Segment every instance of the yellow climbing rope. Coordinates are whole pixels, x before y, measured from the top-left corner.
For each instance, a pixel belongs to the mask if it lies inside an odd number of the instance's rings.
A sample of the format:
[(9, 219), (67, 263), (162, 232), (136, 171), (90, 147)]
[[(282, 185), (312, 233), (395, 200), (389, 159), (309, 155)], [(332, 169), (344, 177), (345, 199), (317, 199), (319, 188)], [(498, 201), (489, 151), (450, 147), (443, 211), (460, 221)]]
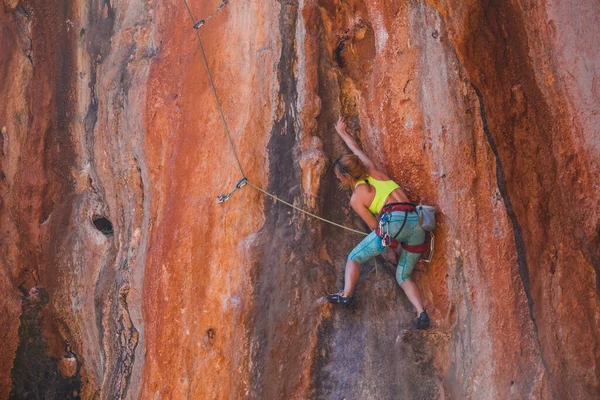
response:
[(239, 170), (243, 178), (238, 182), (232, 192), (218, 196), (218, 202), (222, 203), (228, 200), (235, 191), (242, 188), (247, 184), (265, 195), (270, 197), (275, 200), (311, 217), (346, 230), (366, 236), (367, 233), (342, 225), (321, 217), (294, 205), (288, 202), (252, 183), (245, 175), (231, 136), (223, 110), (216, 89), (212, 75), (198, 30), (202, 26), (228, 3), (228, 0), (223, 0), (217, 9), (207, 17), (196, 22), (189, 6), (187, 0), (183, 0), (188, 12), (194, 28), (208, 76), (209, 80), (221, 117), (225, 130)]

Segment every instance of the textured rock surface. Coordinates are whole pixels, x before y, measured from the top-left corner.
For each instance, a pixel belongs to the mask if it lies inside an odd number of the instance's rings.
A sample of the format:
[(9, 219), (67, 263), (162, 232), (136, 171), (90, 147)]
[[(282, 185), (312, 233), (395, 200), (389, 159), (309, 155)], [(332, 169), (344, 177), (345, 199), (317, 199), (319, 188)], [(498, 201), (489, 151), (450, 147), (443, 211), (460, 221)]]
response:
[[(600, 6), (593, 0), (562, 2), (551, 0), (290, 1), (232, 2), (199, 30), (242, 168), (252, 182), (293, 203), (334, 220), (360, 228), (334, 178), (330, 163), (346, 150), (331, 128), (341, 112), (369, 154), (404, 187), (410, 197), (439, 207), (435, 261), (414, 273), (435, 327), (427, 332), (410, 331), (414, 317), (390, 266), (364, 265), (357, 292), (358, 308), (347, 310), (317, 305), (316, 299), (342, 282), (344, 258), (360, 237), (301, 215), (246, 186), (220, 207), (214, 197), (230, 190), (241, 177), (223, 129), (200, 52), (183, 1), (100, 1), (77, 2), (4, 0), (0, 9), (0, 272), (0, 349), (0, 397), (80, 398), (357, 398), (508, 398), (585, 399), (600, 397), (600, 138), (600, 25)], [(190, 9), (198, 19), (218, 7), (218, 0), (191, 0)]]

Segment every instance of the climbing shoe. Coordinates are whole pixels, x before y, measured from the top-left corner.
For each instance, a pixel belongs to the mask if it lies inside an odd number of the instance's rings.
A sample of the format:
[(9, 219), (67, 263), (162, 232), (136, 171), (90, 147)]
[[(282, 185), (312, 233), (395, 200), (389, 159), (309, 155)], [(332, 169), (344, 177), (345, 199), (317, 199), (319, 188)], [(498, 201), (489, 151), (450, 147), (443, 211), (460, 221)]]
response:
[(417, 329), (425, 329), (429, 328), (430, 324), (430, 320), (425, 310), (418, 316), (417, 321)]
[(328, 302), (340, 304), (346, 306), (350, 306), (352, 302), (352, 297), (346, 297), (342, 296), (343, 292), (344, 291), (340, 291), (340, 292), (333, 294), (328, 295), (325, 297)]

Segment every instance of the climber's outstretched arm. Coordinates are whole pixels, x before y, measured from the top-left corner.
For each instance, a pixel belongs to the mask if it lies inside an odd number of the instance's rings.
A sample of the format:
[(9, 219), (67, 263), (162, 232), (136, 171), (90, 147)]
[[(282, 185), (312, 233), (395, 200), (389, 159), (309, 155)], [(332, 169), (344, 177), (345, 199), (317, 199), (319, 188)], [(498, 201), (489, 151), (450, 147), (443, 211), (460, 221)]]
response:
[(369, 174), (376, 169), (374, 164), (369, 158), (359, 147), (355, 139), (346, 132), (346, 124), (341, 116), (335, 126), (337, 132), (342, 139), (354, 154), (362, 161), (366, 168)]

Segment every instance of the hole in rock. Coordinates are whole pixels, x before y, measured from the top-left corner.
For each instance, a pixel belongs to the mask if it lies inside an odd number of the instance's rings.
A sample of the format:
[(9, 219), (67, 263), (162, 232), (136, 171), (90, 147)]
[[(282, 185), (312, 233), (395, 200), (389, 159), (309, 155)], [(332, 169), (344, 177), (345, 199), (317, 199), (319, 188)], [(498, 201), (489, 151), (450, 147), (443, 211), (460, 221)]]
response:
[(208, 328), (206, 332), (208, 339), (214, 339), (216, 334), (215, 329), (213, 328)]
[(511, 380), (510, 383), (511, 386), (513, 386), (515, 382)]
[(343, 48), (344, 50), (345, 45), (344, 40), (340, 41), (335, 50), (334, 53), (336, 61), (339, 67), (342, 68), (346, 65), (345, 64), (342, 54)]
[(93, 223), (96, 228), (102, 233), (106, 236), (108, 236), (112, 235), (114, 231), (113, 229), (113, 225), (112, 224), (107, 218), (99, 216), (95, 216), (93, 219)]

